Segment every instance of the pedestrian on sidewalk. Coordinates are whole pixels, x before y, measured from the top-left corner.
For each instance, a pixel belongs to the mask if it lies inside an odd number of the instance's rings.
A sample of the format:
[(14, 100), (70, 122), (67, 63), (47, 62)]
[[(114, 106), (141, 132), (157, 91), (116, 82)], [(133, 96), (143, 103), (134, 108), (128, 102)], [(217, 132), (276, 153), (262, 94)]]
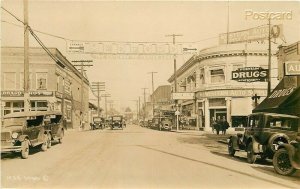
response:
[(226, 134), (226, 130), (229, 128), (229, 124), (226, 120), (225, 116), (224, 115), (222, 121), (221, 126), (222, 134), (225, 135)]
[(217, 135), (219, 135), (219, 133), (221, 129), (222, 124), (222, 120), (221, 120), (220, 116), (218, 116), (216, 122), (215, 127)]
[(212, 133), (214, 133), (214, 130), (216, 130), (216, 123), (217, 125), (215, 117), (212, 117), (211, 122)]

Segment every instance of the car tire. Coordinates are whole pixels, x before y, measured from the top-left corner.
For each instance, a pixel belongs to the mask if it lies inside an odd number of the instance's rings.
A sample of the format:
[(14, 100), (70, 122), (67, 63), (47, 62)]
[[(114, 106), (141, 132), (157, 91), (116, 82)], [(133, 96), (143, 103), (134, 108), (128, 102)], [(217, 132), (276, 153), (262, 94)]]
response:
[(62, 130), (61, 133), (61, 135), (59, 139), (58, 140), (58, 141), (61, 145), (64, 135), (64, 130)]
[(48, 141), (47, 148), (51, 148), (52, 142), (51, 138), (52, 140), (52, 138), (51, 134), (48, 134)]
[(234, 156), (236, 151), (235, 150), (233, 146), (233, 142), (231, 138), (228, 143), (228, 152), (230, 156)]
[(21, 144), (21, 158), (23, 159), (27, 159), (29, 156), (29, 142), (26, 138)]
[(286, 149), (282, 148), (277, 151), (276, 152), (273, 157), (273, 165), (276, 172), (281, 175), (288, 176), (289, 176), (295, 173), (296, 171), (296, 170), (291, 164), (289, 157), (289, 155)]
[(247, 148), (247, 162), (251, 164), (255, 163), (257, 156), (254, 152), (253, 149), (253, 142), (250, 142)]
[(41, 150), (43, 151), (47, 151), (48, 141), (48, 135), (46, 134), (44, 134), (44, 138), (43, 142), (41, 146)]

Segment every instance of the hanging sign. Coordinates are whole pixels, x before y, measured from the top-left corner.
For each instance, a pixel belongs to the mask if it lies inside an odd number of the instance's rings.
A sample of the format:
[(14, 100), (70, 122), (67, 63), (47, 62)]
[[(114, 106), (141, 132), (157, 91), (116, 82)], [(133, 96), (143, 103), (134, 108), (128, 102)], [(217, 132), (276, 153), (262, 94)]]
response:
[(264, 69), (260, 67), (245, 67), (243, 68), (239, 68), (238, 70), (232, 71), (232, 80), (235, 80), (239, 82), (262, 82), (267, 81), (268, 77), (268, 69)]

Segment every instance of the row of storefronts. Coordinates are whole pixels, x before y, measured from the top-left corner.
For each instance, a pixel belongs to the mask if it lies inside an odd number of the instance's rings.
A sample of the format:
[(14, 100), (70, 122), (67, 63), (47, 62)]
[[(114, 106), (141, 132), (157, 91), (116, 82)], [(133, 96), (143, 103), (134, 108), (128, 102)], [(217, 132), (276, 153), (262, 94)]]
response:
[[(30, 48), (29, 52), (30, 70), (29, 79), (30, 111), (40, 111), (55, 110), (62, 111), (67, 122), (69, 128), (76, 128), (80, 126), (82, 122), (88, 122), (88, 108), (89, 110), (88, 97), (89, 83), (87, 79), (81, 76), (80, 72), (55, 48), (49, 48), (50, 51), (61, 64), (57, 64), (42, 48)], [(12, 112), (19, 112), (24, 111), (24, 49), (20, 47), (2, 47), (1, 52), (1, 116)]]

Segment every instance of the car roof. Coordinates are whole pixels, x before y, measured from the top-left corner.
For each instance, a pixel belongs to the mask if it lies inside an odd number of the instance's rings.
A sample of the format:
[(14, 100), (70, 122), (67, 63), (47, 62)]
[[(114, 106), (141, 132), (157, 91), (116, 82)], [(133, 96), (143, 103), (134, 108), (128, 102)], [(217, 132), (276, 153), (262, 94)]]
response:
[(298, 116), (285, 114), (274, 113), (264, 112), (256, 112), (258, 113), (253, 113), (249, 115), (262, 115), (263, 114), (269, 116), (278, 116), (292, 118), (300, 118)]
[(55, 114), (62, 115), (62, 112), (58, 111), (28, 111), (26, 112), (16, 112), (4, 115), (3, 118), (10, 118), (23, 117), (34, 116), (47, 115), (51, 115)]

